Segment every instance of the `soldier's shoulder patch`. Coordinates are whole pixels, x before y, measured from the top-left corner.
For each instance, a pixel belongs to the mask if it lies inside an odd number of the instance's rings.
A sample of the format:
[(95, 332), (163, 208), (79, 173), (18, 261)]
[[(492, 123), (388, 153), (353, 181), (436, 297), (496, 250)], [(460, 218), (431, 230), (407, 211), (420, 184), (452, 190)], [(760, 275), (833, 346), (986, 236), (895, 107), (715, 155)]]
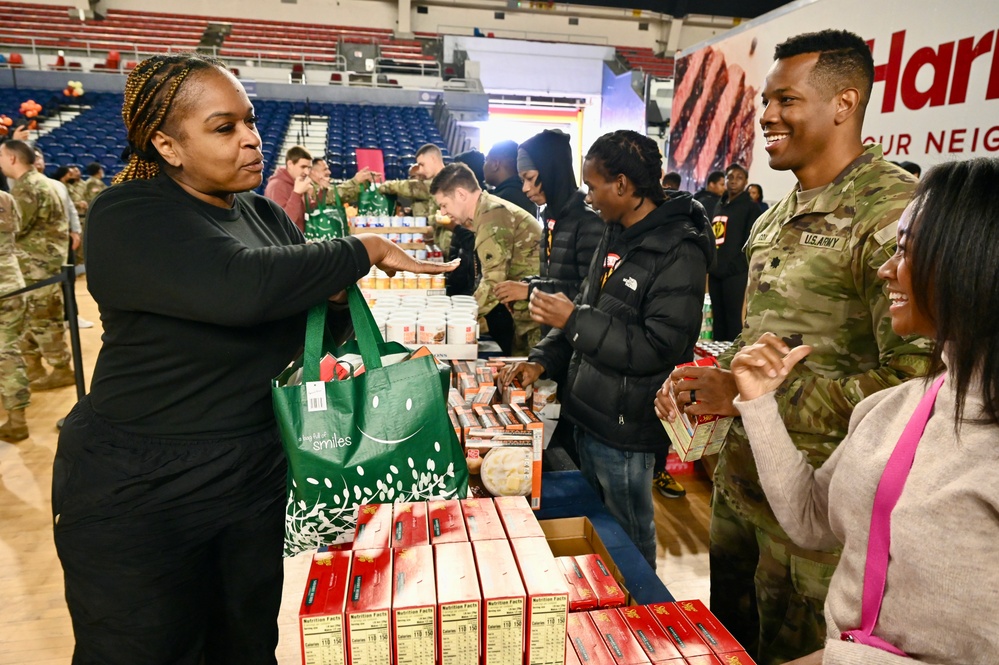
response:
[(891, 242), (896, 240), (897, 233), (898, 221), (895, 221), (874, 234), (875, 241), (881, 246), (883, 246)]

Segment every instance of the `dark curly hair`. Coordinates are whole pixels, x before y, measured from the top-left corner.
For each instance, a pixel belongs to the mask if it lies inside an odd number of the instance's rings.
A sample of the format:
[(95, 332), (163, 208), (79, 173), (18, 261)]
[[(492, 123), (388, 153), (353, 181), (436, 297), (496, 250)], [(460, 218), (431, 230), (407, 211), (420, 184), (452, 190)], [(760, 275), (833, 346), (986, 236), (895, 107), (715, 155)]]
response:
[(632, 130), (618, 130), (602, 136), (595, 141), (587, 153), (585, 159), (591, 160), (604, 178), (609, 180), (623, 174), (634, 185), (636, 195), (641, 199), (635, 209), (639, 208), (647, 198), (658, 206), (667, 200), (660, 178), (662, 173), (662, 157), (657, 143), (652, 139)]
[(848, 31), (827, 29), (822, 31), (797, 35), (776, 46), (774, 60), (780, 60), (807, 53), (819, 53), (819, 58), (810, 76), (832, 95), (847, 87), (855, 87), (861, 92), (861, 105), (865, 109), (870, 99), (874, 78), (874, 63), (870, 49), (862, 37)]

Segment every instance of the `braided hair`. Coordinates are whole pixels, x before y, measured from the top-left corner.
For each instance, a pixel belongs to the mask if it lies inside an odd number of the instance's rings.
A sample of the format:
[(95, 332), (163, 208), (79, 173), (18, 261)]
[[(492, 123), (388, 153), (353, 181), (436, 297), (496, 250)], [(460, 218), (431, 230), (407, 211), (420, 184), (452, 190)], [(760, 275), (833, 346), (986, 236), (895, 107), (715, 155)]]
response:
[(127, 131), (128, 146), (121, 157), (127, 162), (126, 167), (114, 177), (113, 183), (117, 184), (132, 180), (154, 178), (160, 171), (161, 158), (151, 142), (156, 132), (161, 129), (181, 86), (191, 72), (224, 67), (221, 61), (198, 54), (187, 53), (183, 54), (150, 57), (138, 64), (129, 75), (125, 87), (122, 115)]
[(636, 210), (648, 199), (658, 206), (667, 200), (660, 180), (662, 172), (662, 158), (658, 145), (653, 139), (631, 130), (618, 130), (602, 136), (595, 141), (587, 153), (585, 159), (593, 161), (595, 166), (606, 179), (610, 180), (619, 175), (624, 175), (633, 183), (636, 195), (640, 197)]

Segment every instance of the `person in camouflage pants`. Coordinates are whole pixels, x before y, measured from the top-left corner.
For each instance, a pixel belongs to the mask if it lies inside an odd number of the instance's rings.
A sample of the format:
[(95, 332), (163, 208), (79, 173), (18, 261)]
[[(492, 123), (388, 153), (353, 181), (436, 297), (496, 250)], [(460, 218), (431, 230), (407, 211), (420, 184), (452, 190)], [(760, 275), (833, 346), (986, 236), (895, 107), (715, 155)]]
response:
[[(0, 399), (9, 419), (0, 428), (0, 440), (14, 443), (29, 436), (24, 412), (30, 401), (30, 389), (19, 345), (26, 305), (24, 295), (0, 299)], [(25, 284), (15, 252), (15, 237), (20, 229), (21, 219), (18, 207), (10, 194), (0, 191), (0, 296), (23, 288)]]
[[(431, 190), (442, 212), (450, 217), (453, 222), (469, 228), (475, 235), (475, 250), (481, 266), (481, 274), (475, 293), (480, 315), (485, 318), (493, 335), (505, 354), (524, 355), (540, 341), (540, 325), (531, 319), (526, 300), (513, 303), (509, 309), (499, 301), (494, 292), (495, 285), (507, 280), (519, 280), (538, 273), (540, 265), (540, 250), (541, 228), (537, 219), (516, 205), (483, 191), (472, 171), (463, 164), (451, 164), (443, 169), (431, 182)], [(496, 334), (504, 328), (512, 333), (502, 342)]]
[[(846, 434), (852, 410), (866, 396), (927, 372), (929, 364), (928, 341), (918, 338), (902, 339), (892, 332), (883, 282), (876, 271), (895, 251), (897, 223), (915, 188), (915, 178), (884, 160), (880, 145), (862, 145), (862, 119), (873, 81), (872, 54), (860, 37), (840, 30), (797, 36), (778, 46), (763, 92), (764, 108), (761, 121), (772, 168), (793, 171), (799, 185), (756, 221), (746, 246), (750, 267), (745, 323), (732, 348), (718, 359), (722, 368), (677, 368), (656, 398), (656, 409), (669, 417), (668, 391), (688, 413), (739, 416), (731, 402), (738, 393), (728, 368), (735, 352), (771, 331), (792, 347), (809, 344), (813, 352), (792, 371), (776, 394), (779, 408), (792, 440), (816, 468), (828, 458)], [(839, 552), (813, 552), (796, 546), (779, 525), (764, 495), (744, 428), (737, 417), (730, 430), (716, 468), (710, 532), (711, 609), (762, 665), (780, 664), (822, 649), (825, 639), (824, 601)]]
[[(21, 212), (21, 229), (16, 238), (18, 258), (23, 276), (28, 285), (58, 275), (68, 258), (69, 240), (68, 218), (61, 199), (51, 182), (34, 168), (35, 154), (27, 144), (19, 141), (9, 141), (0, 146), (0, 164), (5, 175), (15, 180), (11, 193)], [(71, 365), (71, 355), (65, 340), (63, 298), (60, 284), (54, 284), (27, 293), (27, 314), (20, 346), (33, 390), (43, 390), (71, 385), (76, 381)], [(41, 364), (42, 356), (54, 369), (47, 376)]]

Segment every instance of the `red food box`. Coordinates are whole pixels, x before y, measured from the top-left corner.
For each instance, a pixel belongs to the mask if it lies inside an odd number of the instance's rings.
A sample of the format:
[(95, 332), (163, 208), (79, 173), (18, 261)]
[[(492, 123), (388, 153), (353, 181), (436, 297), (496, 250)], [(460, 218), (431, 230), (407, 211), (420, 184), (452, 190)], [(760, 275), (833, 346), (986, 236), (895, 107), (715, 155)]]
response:
[(600, 609), (587, 613), (590, 618), (608, 650), (617, 665), (649, 665), (650, 661), (642, 648), (624, 620), (616, 609)]
[(427, 502), (394, 503), (393, 510), (392, 539), (391, 544), (392, 548), (412, 547), (429, 544)]
[(393, 566), (392, 631), (394, 662), (412, 665), (435, 665), (436, 655), (437, 611), (434, 554), (429, 544), (411, 547), (395, 549)]
[(743, 651), (743, 647), (699, 599), (677, 601), (676, 605), (698, 632), (715, 654), (727, 654), (733, 652)]
[(448, 542), (467, 542), (468, 538), (461, 506), (459, 500), (436, 500), (428, 502), (428, 523), (430, 540), (433, 545)]
[(349, 579), (351, 560), (351, 551), (327, 551), (315, 554), (310, 569), (299, 617), (303, 665), (345, 665), (344, 632), (344, 608)]
[(526, 625), (527, 631), (527, 651), (525, 665), (562, 665), (568, 608), (568, 593), (564, 578), (545, 538), (521, 538), (509, 541), (519, 568), (528, 598)]
[(740, 651), (721, 654), (716, 656), (723, 665), (756, 665), (755, 661), (744, 651), (740, 650)]
[(469, 541), (483, 540), (506, 539), (506, 534), (492, 500), (488, 499), (464, 499), (460, 501)]
[(393, 514), (393, 504), (365, 504), (359, 506), (352, 549), (382, 549), (390, 547), (391, 541)]
[(528, 537), (546, 537), (527, 498), (520, 496), (510, 496), (508, 497), (494, 497), (493, 502), (507, 535), (509, 539)]
[(716, 654), (704, 654), (706, 655), (692, 656), (685, 659), (686, 665), (726, 665)]
[(679, 659), (682, 663), (682, 655), (647, 606), (630, 606), (617, 609), (652, 663), (666, 663)]
[[(704, 415), (688, 416), (676, 408), (676, 416), (671, 420), (661, 420), (662, 424), (673, 444), (675, 452), (683, 462), (692, 462), (707, 454), (713, 454), (719, 452), (734, 418), (710, 414)], [(678, 366), (718, 367), (715, 357), (703, 357), (689, 363), (684, 363)], [(669, 399), (673, 399), (672, 393)]]
[(484, 540), (472, 542), (482, 597), (482, 665), (522, 665), (525, 646), (526, 593), (509, 542), (501, 540)]
[(710, 646), (702, 639), (675, 603), (656, 603), (647, 606), (662, 627), (673, 644), (686, 659), (712, 653)]
[(352, 665), (391, 665), (391, 637), (390, 618), (392, 599), (392, 549), (354, 550), (346, 607), (347, 641), (348, 662)]
[(573, 613), (568, 616), (567, 623), (567, 633), (581, 665), (615, 665), (614, 659), (609, 652), (600, 635), (586, 613)]
[(572, 556), (556, 557), (556, 561), (561, 569), (566, 580), (569, 596), (569, 608), (570, 612), (591, 610), (597, 608), (597, 600), (590, 585)]
[[(572, 643), (571, 637), (567, 635), (565, 653), (565, 665), (582, 665)], [(570, 622), (572, 619), (570, 616)]]
[(626, 595), (609, 571), (598, 554), (575, 555), (576, 563), (582, 571), (590, 585), (596, 597), (599, 608), (606, 608), (624, 606), (627, 601)]
[(440, 658), (438, 662), (442, 665), (479, 665), (481, 598), (471, 542), (457, 542), (434, 545), (438, 608)]

